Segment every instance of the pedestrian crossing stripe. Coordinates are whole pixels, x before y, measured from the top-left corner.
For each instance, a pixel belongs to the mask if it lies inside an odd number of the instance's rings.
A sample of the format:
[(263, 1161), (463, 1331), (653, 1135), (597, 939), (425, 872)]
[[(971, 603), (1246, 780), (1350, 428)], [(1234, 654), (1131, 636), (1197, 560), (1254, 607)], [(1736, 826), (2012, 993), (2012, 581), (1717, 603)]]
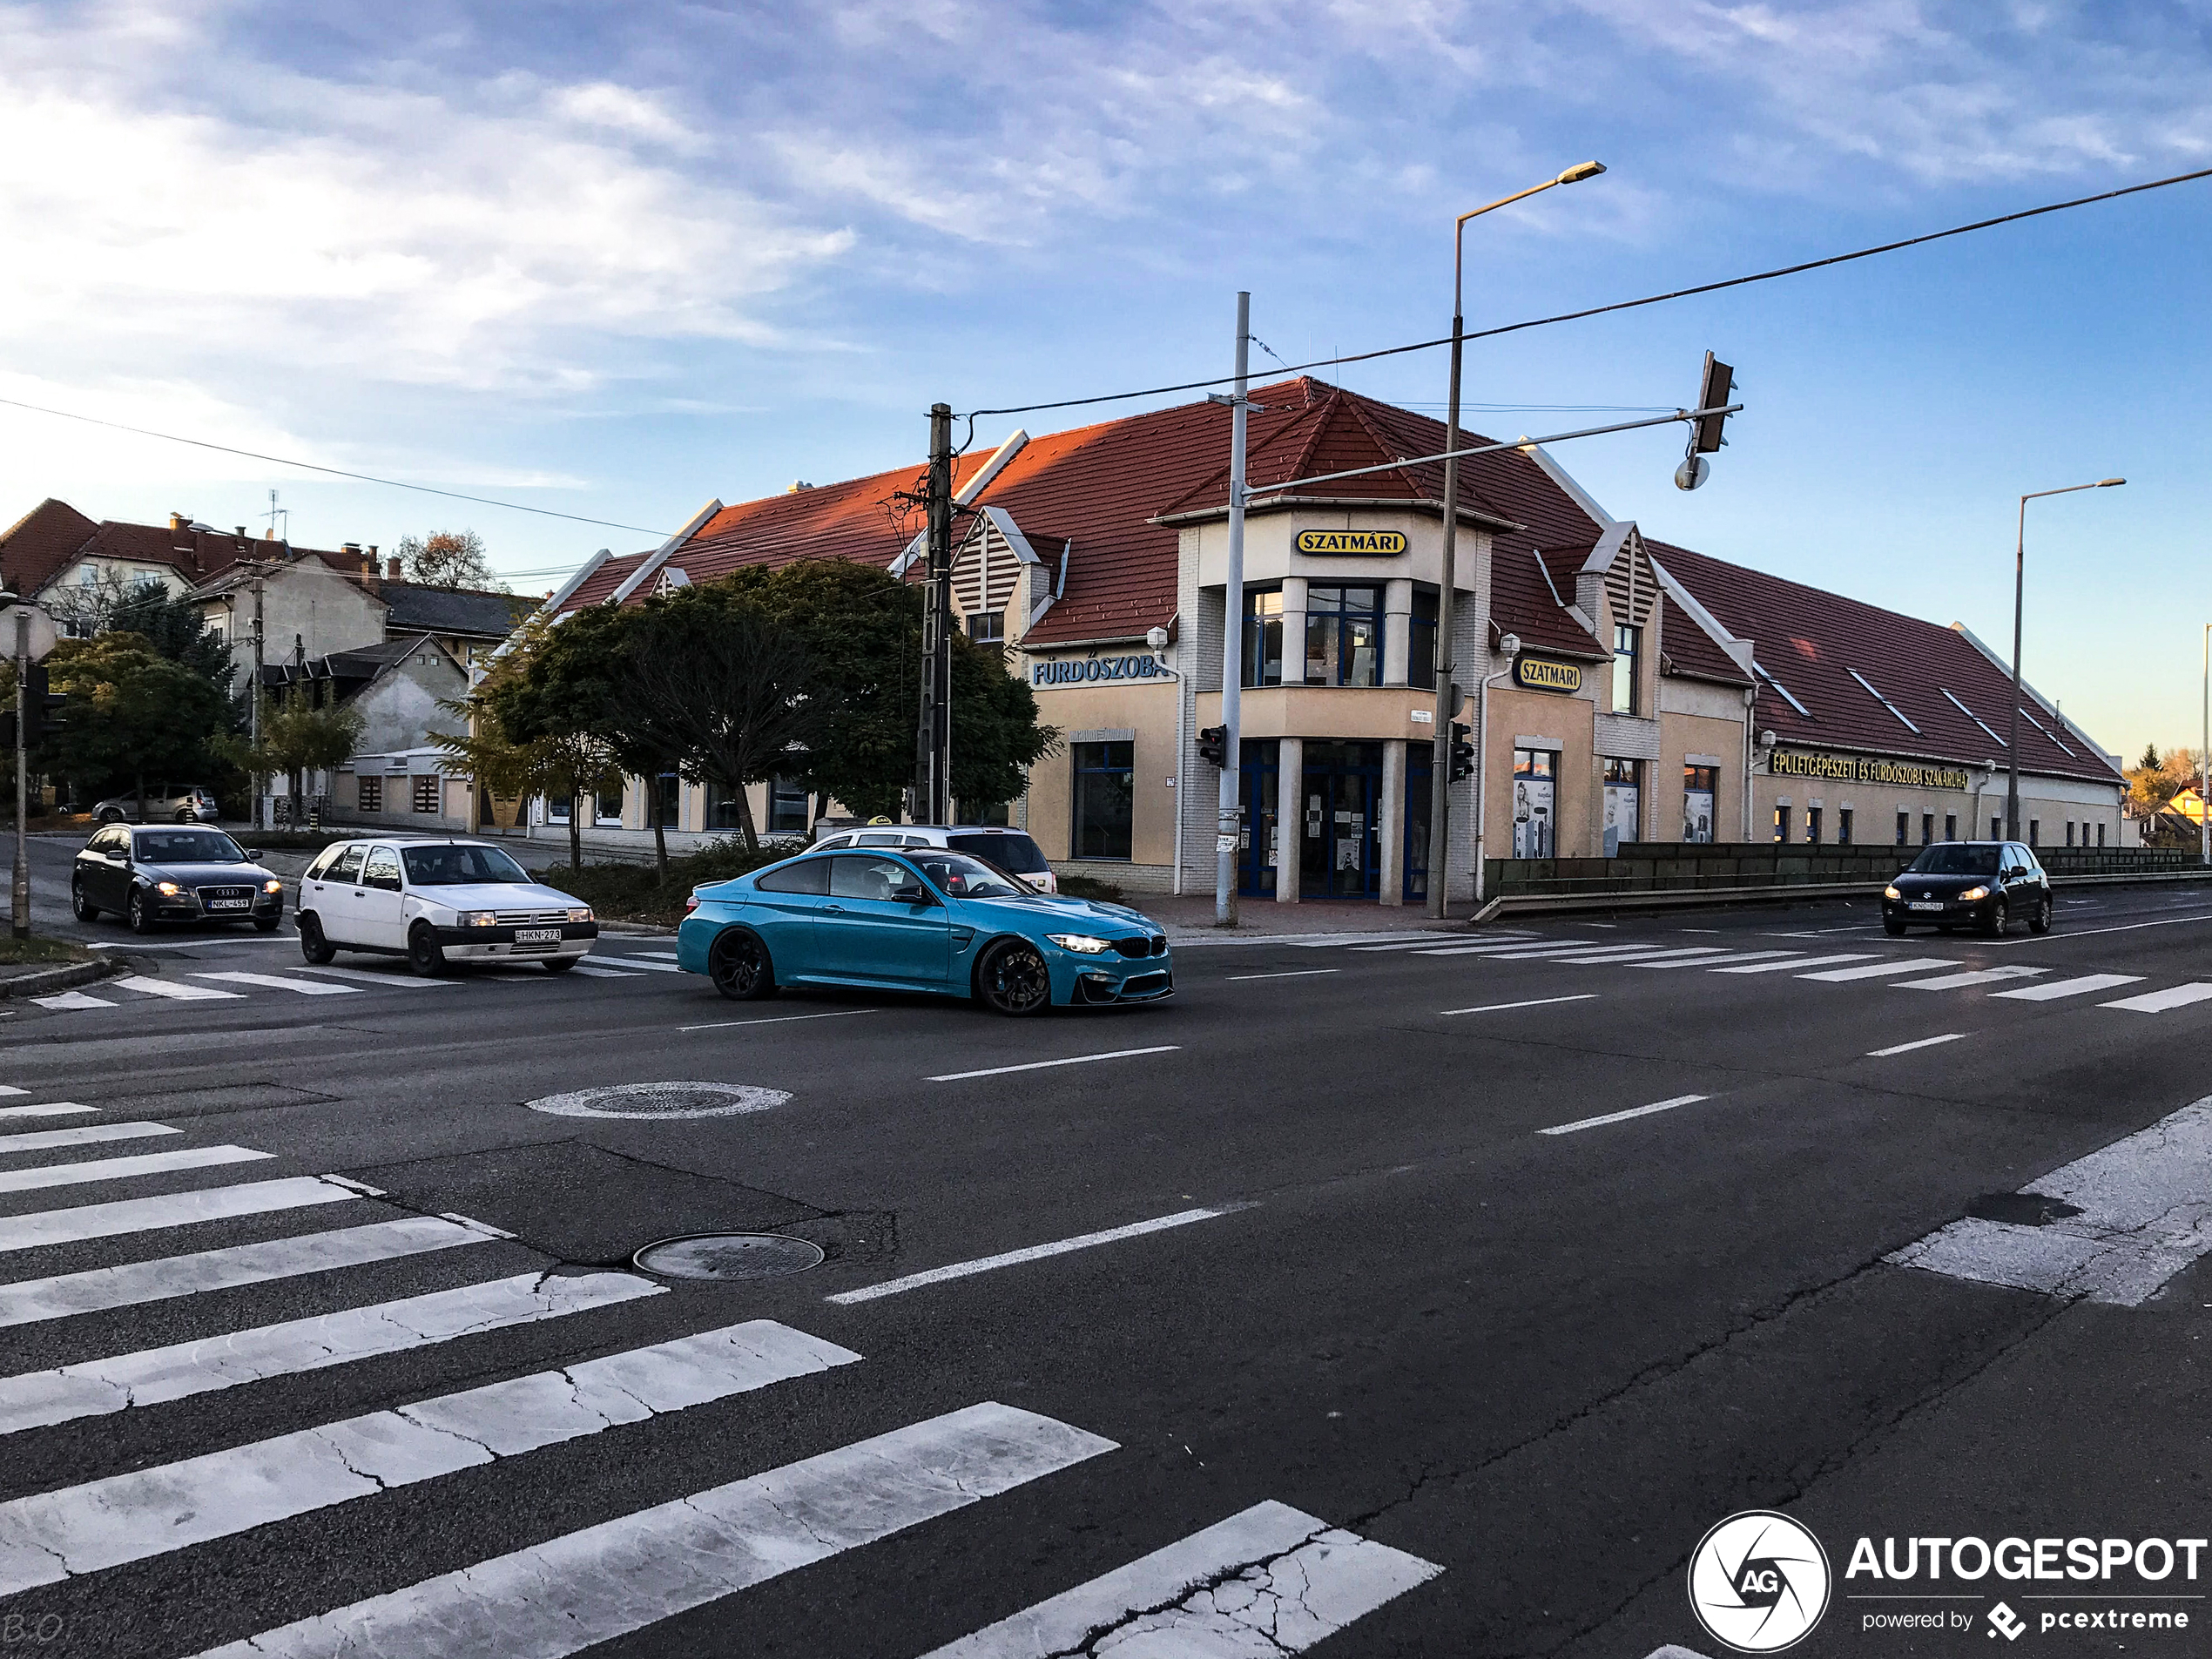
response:
[(165, 999), (184, 1001), (237, 999), (239, 993), (161, 980), (132, 974), (105, 981), (111, 987), (134, 991)]
[(354, 1200), (374, 1191), (342, 1184), (331, 1177), (308, 1175), (0, 1217), (0, 1252), (10, 1252)]
[(0, 1171), (0, 1193), (115, 1180), (269, 1158), (271, 1154), (232, 1144), (181, 1150), (167, 1152)]
[(320, 981), (241, 971), (194, 972), (191, 977), (262, 988), (280, 989), (309, 995), (358, 995), (352, 986), (323, 983)]
[(58, 1102), (0, 1108), (0, 1120), (94, 1114), (99, 1108), (68, 1102)]
[(172, 1127), (149, 1122), (76, 1125), (69, 1128), (0, 1135), (0, 1156), (125, 1140), (165, 1136), (183, 1132)]

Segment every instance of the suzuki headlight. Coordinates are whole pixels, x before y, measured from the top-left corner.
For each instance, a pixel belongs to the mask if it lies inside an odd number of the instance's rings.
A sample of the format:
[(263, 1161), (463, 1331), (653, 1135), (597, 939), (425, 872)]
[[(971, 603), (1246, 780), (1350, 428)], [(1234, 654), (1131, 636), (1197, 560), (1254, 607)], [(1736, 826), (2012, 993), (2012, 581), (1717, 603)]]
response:
[(489, 927), (496, 924), (496, 916), (495, 912), (487, 910), (462, 911), (458, 916), (459, 925), (469, 927)]
[(269, 894), (280, 894), (283, 890), (283, 883), (280, 879), (272, 878), (264, 882), (264, 892)]
[(1049, 941), (1071, 953), (1088, 955), (1102, 954), (1111, 948), (1110, 941), (1089, 935), (1068, 934), (1050, 934), (1046, 936)]
[(566, 921), (570, 923), (588, 923), (593, 920), (593, 912), (588, 906), (569, 908), (566, 913)]
[(1959, 895), (1959, 902), (1972, 903), (1985, 899), (1989, 895), (1990, 890), (1986, 886), (1977, 886), (1966, 891)]
[(157, 891), (165, 896), (174, 897), (181, 894), (182, 888), (177, 882), (165, 880), (158, 883)]
[(1898, 888), (1893, 884), (1885, 887), (1883, 896), (1885, 900), (1893, 901), (1900, 900), (1902, 896)]

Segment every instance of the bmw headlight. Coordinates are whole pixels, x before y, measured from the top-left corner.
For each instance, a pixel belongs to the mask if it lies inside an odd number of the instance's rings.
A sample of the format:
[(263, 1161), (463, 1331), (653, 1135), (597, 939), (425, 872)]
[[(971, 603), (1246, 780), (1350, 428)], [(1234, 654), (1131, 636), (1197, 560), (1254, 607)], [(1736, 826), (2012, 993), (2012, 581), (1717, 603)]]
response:
[(1885, 888), (1883, 897), (1886, 900), (1893, 901), (1899, 900), (1902, 896), (1898, 888), (1894, 885), (1890, 885)]
[(588, 907), (570, 907), (566, 913), (566, 921), (570, 923), (586, 923), (593, 921), (593, 911)]
[(1070, 934), (1050, 934), (1046, 936), (1050, 942), (1071, 953), (1088, 955), (1102, 954), (1111, 948), (1110, 941), (1096, 936)]
[(1988, 897), (1990, 890), (1986, 886), (1978, 886), (1969, 889), (1959, 895), (1959, 901), (1967, 903), (1975, 902)]
[(487, 910), (476, 910), (459, 912), (459, 925), (469, 927), (489, 927), (496, 924), (496, 916), (495, 912)]
[(157, 891), (165, 896), (173, 897), (181, 894), (182, 889), (179, 884), (173, 881), (163, 880), (157, 885)]

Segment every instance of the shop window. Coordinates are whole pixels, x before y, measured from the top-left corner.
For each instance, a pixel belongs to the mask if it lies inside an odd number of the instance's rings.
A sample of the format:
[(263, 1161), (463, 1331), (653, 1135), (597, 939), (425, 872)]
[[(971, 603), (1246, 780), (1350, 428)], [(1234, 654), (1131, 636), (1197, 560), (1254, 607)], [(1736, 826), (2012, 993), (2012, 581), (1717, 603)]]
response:
[(2107, 844), (2106, 836), (2107, 826), (2101, 821), (2096, 826), (2096, 846), (2101, 849), (2104, 848)]
[(2074, 824), (2073, 820), (2067, 820), (2065, 828), (2065, 846), (2071, 848), (2074, 844)]
[(2028, 828), (2028, 846), (2033, 846), (2040, 845), (2040, 820), (2031, 819)]
[(1921, 817), (1921, 826), (1920, 838), (1922, 846), (1932, 845), (1934, 839), (1934, 814), (1931, 813), (1924, 813)]
[(1129, 860), (1132, 854), (1133, 743), (1123, 741), (1072, 745), (1074, 784), (1072, 857), (1089, 860)]
[(1845, 846), (1853, 845), (1853, 824), (1854, 812), (1851, 807), (1839, 808), (1838, 825), (1838, 844)]
[(1774, 813), (1772, 830), (1772, 840), (1777, 843), (1786, 843), (1790, 840), (1791, 827), (1791, 810), (1786, 805), (1777, 805)]
[(1640, 788), (1640, 762), (1632, 759), (1606, 759), (1603, 765), (1603, 815), (1602, 819), (1603, 856), (1617, 857), (1621, 845), (1641, 840)]
[(1437, 592), (1416, 588), (1412, 597), (1409, 626), (1407, 682), (1411, 687), (1433, 690), (1437, 680), (1439, 603)]
[(550, 824), (566, 825), (570, 821), (574, 808), (573, 797), (546, 797), (546, 821)]
[(1909, 841), (1909, 813), (1900, 809), (1896, 816), (1895, 844), (1899, 846), (1905, 846)]
[(1805, 839), (1808, 844), (1817, 846), (1822, 839), (1823, 808), (1816, 805), (1807, 807), (1805, 825)]
[(623, 795), (619, 791), (604, 794), (596, 794), (590, 798), (593, 803), (593, 824), (597, 826), (618, 827), (622, 823)]
[(803, 786), (791, 779), (779, 777), (771, 784), (767, 828), (770, 834), (803, 834), (807, 827), (807, 792)]
[(680, 779), (677, 772), (660, 773), (656, 780), (655, 798), (652, 806), (652, 821), (664, 829), (679, 828), (681, 794)]
[(1945, 826), (1944, 839), (1946, 842), (1958, 840), (1958, 820), (1956, 813), (1949, 813), (1945, 816)]
[(980, 644), (1002, 644), (1005, 639), (1005, 619), (1003, 611), (981, 611), (968, 615), (965, 619), (965, 630), (969, 639)]
[(1627, 624), (1617, 624), (1615, 630), (1612, 670), (1612, 711), (1621, 714), (1635, 714), (1642, 712), (1639, 705), (1641, 629)]
[(1244, 591), (1244, 618), (1242, 627), (1243, 668), (1241, 684), (1246, 687), (1275, 685), (1282, 684), (1284, 639), (1283, 597), (1279, 588), (1247, 588)]
[(1518, 859), (1542, 859), (1555, 856), (1555, 753), (1544, 750), (1515, 749), (1514, 753), (1514, 858)]
[(1715, 840), (1716, 785), (1716, 768), (1709, 765), (1684, 765), (1684, 821), (1683, 840), (1690, 843), (1710, 843)]
[(1312, 586), (1308, 590), (1305, 683), (1351, 686), (1379, 686), (1383, 649), (1382, 589), (1372, 586)]
[(740, 797), (728, 791), (718, 780), (708, 783), (704, 826), (710, 830), (735, 832), (742, 828)]
[(1993, 815), (1990, 820), (1990, 827), (1989, 839), (1993, 841), (2003, 840), (2003, 820), (2000, 815)]
[(383, 809), (382, 796), (383, 778), (375, 776), (362, 776), (358, 779), (358, 809), (365, 813), (381, 813)]
[(437, 775), (416, 776), (411, 779), (413, 812), (419, 814), (435, 814), (441, 811), (441, 779)]

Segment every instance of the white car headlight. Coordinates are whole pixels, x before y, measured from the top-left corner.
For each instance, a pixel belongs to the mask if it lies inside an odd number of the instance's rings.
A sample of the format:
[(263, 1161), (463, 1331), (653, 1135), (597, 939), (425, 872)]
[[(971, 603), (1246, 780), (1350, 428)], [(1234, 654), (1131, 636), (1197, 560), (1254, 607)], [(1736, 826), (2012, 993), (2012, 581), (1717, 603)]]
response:
[(496, 921), (496, 912), (485, 910), (459, 912), (458, 921), (459, 925), (469, 927), (489, 927), (495, 925)]
[(1104, 953), (1111, 948), (1110, 941), (1096, 936), (1070, 934), (1050, 934), (1046, 935), (1049, 941), (1074, 954), (1094, 954)]
[(283, 890), (283, 883), (280, 879), (272, 878), (264, 882), (264, 892), (273, 894), (280, 894)]
[(593, 911), (588, 907), (570, 907), (566, 913), (566, 921), (570, 923), (588, 923), (593, 920)]
[(1987, 897), (1991, 890), (1986, 886), (1977, 886), (1964, 892), (1959, 895), (1959, 901), (1970, 903), (1978, 901)]
[(1883, 895), (1885, 899), (1894, 901), (1899, 900), (1902, 896), (1898, 888), (1894, 885), (1890, 885), (1885, 888)]
[(177, 882), (165, 880), (157, 884), (157, 890), (165, 896), (178, 896), (183, 890)]

